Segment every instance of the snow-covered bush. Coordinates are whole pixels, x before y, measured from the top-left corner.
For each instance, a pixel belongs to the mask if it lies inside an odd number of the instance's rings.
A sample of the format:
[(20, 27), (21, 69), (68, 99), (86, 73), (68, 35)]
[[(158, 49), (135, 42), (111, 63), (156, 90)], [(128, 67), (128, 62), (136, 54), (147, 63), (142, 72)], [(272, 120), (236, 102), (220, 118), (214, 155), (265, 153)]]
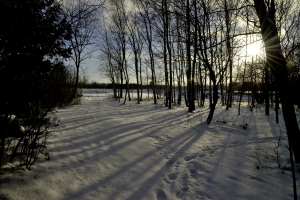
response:
[(1, 142), (1, 148), (2, 152), (1, 157), (1, 165), (5, 164), (8, 162), (19, 161), (19, 163), (25, 166), (29, 169), (33, 163), (37, 160), (38, 155), (46, 146), (46, 142), (50, 132), (48, 122), (47, 113), (44, 109), (40, 109), (38, 105), (31, 104), (30, 109), (31, 114), (25, 118), (19, 118), (15, 115), (1, 116), (0, 120)]

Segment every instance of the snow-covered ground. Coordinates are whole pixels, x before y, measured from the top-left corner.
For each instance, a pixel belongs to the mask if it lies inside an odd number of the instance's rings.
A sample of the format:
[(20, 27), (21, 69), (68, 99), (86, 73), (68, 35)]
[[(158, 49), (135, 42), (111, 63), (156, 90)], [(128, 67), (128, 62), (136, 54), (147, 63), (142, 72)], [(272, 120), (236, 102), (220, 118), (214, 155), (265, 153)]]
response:
[[(292, 181), (291, 170), (283, 171), (279, 169), (274, 151), (280, 135), (282, 135), (281, 155), (280, 160), (285, 164), (288, 154), (285, 146), (286, 140), (284, 124), (281, 117), (279, 125), (275, 123), (274, 111), (272, 109), (270, 116), (265, 116), (263, 106), (259, 106), (249, 113), (245, 103), (241, 108), (241, 115), (237, 115), (237, 103), (228, 112), (220, 104), (216, 109), (212, 123), (208, 126), (205, 122), (208, 114), (208, 107), (199, 108), (193, 113), (187, 113), (187, 108), (183, 105), (179, 107), (175, 106), (171, 109), (165, 108), (161, 99), (156, 106), (152, 101), (145, 100), (138, 104), (134, 101), (127, 101), (125, 105), (111, 98), (111, 90), (83, 90), (83, 96), (80, 104), (57, 110), (49, 114), (61, 117), (60, 125), (56, 127), (48, 142), (47, 148), (50, 153), (49, 161), (42, 154), (29, 172), (21, 166), (7, 171), (0, 177), (0, 199), (30, 200), (37, 199), (60, 200), (79, 199), (122, 200), (201, 199), (293, 199)], [(299, 173), (297, 173), (297, 184), (300, 185)], [(247, 129), (243, 128), (244, 123), (248, 124)]]

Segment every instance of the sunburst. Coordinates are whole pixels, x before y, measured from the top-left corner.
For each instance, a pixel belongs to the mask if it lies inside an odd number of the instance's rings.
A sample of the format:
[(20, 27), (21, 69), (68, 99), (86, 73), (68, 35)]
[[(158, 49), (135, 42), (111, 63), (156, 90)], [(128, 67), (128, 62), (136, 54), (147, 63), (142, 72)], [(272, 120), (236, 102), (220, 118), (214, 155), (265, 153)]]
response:
[(261, 42), (255, 42), (253, 43), (248, 45), (247, 50), (248, 57), (249, 56), (255, 56), (260, 54), (263, 53), (262, 45)]

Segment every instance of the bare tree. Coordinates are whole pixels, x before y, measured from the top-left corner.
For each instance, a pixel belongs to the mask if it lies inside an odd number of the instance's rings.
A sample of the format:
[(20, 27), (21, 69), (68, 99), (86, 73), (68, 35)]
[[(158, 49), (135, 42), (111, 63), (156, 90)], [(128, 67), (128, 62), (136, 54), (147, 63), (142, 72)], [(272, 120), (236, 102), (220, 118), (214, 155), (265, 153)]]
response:
[(155, 17), (153, 13), (151, 13), (151, 9), (150, 2), (149, 0), (138, 0), (136, 3), (137, 7), (138, 5), (139, 12), (143, 26), (144, 30), (144, 34), (142, 34), (144, 41), (146, 42), (149, 55), (150, 62), (151, 78), (151, 82), (153, 93), (154, 104), (158, 103), (157, 102), (156, 93), (156, 81), (155, 64), (153, 48), (153, 26), (152, 21)]
[(131, 12), (130, 18), (130, 22), (128, 19), (127, 24), (128, 34), (128, 41), (130, 45), (133, 52), (134, 59), (133, 60), (135, 68), (136, 79), (137, 83), (137, 94), (138, 104), (139, 104), (141, 100), (140, 91), (141, 88), (140, 87), (141, 76), (140, 76), (139, 72), (141, 72), (141, 62), (140, 62), (143, 45), (142, 42), (140, 35), (140, 31), (139, 22), (137, 17), (137, 13), (133, 12)]
[(192, 93), (195, 91), (192, 91), (192, 72), (191, 53), (191, 24), (190, 7), (189, 0), (186, 0), (186, 22), (186, 48), (187, 66), (186, 74), (187, 78), (187, 93), (188, 105), (189, 107), (188, 112), (193, 112), (195, 108), (194, 103), (194, 99), (192, 99)]
[(199, 43), (199, 59), (203, 64), (208, 73), (209, 79), (209, 87), (213, 90), (210, 90), (210, 99), (211, 101), (209, 114), (206, 123), (210, 124), (213, 117), (214, 111), (219, 98), (218, 93), (218, 88), (222, 81), (226, 71), (228, 64), (223, 65), (217, 63), (218, 61), (217, 56), (219, 52), (219, 44), (223, 42), (219, 40), (223, 37), (219, 37), (219, 33), (222, 29), (222, 19), (219, 24), (214, 20), (219, 17), (215, 11), (217, 8), (213, 6), (209, 1), (202, 0), (200, 9), (201, 17), (198, 21), (199, 25), (198, 32), (200, 42)]
[(116, 69), (115, 64), (114, 66), (115, 61), (113, 53), (113, 44), (114, 44), (112, 36), (109, 33), (109, 31), (105, 25), (104, 21), (103, 23), (102, 29), (103, 33), (103, 36), (100, 43), (101, 44), (100, 49), (99, 47), (101, 53), (100, 54), (99, 58), (101, 63), (101, 67), (100, 71), (103, 72), (106, 77), (109, 78), (112, 84), (114, 93), (114, 98), (117, 98), (117, 94), (116, 77), (116, 73), (118, 73), (118, 69)]
[(75, 97), (77, 90), (79, 79), (79, 70), (84, 60), (91, 57), (91, 54), (95, 51), (95, 47), (92, 46), (95, 45), (95, 36), (99, 14), (100, 8), (102, 8), (104, 4), (104, 1), (99, 1), (95, 4), (89, 1), (77, 0), (69, 0), (65, 2), (65, 8), (68, 19), (72, 27), (72, 39), (70, 43), (71, 45), (73, 55), (71, 59), (74, 63), (76, 71), (75, 79), (75, 84), (73, 94), (73, 98)]
[(286, 60), (282, 53), (278, 30), (276, 26), (275, 15), (276, 13), (274, 0), (268, 1), (268, 3), (258, 0), (253, 0), (255, 9), (257, 13), (259, 20), (261, 29), (261, 33), (265, 47), (266, 54), (267, 60), (267, 65), (269, 66), (277, 84), (276, 84), (278, 89), (281, 102), (282, 106), (283, 115), (287, 131), (288, 138), (291, 145), (291, 149), (294, 154), (295, 160), (298, 164), (300, 161), (300, 146), (298, 143), (300, 140), (300, 131), (298, 126), (293, 103), (291, 96), (291, 90), (288, 78), (286, 64)]
[(129, 79), (127, 55), (128, 53), (128, 19), (129, 21), (126, 10), (125, 1), (123, 0), (110, 0), (109, 3), (110, 6), (109, 19), (106, 20), (108, 21), (110, 28), (110, 33), (113, 35), (116, 46), (113, 53), (117, 62), (119, 72), (120, 76), (120, 98), (123, 98), (123, 81), (125, 76), (126, 92), (124, 102), (125, 104), (126, 100), (126, 96), (128, 96), (130, 102), (131, 99), (129, 89)]

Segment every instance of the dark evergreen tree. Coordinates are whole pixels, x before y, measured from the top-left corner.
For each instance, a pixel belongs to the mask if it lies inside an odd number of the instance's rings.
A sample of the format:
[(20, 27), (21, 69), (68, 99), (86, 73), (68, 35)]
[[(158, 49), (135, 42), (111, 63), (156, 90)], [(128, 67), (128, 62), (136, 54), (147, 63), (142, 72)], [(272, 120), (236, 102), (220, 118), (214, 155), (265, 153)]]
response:
[(3, 114), (7, 112), (16, 114), (25, 110), (27, 103), (33, 101), (40, 101), (47, 92), (46, 86), (48, 81), (53, 81), (53, 71), (57, 65), (62, 66), (61, 59), (70, 56), (70, 49), (65, 45), (65, 41), (70, 39), (70, 27), (62, 16), (62, 11), (59, 4), (54, 0), (2, 0), (0, 3), (0, 75), (1, 83), (0, 87), (1, 99), (1, 108), (0, 113)]
[[(12, 155), (13, 158), (18, 151), (21, 144), (26, 141), (27, 149), (23, 148), (22, 152), (26, 154), (27, 158), (24, 164), (28, 167), (35, 161), (41, 146), (45, 146), (48, 130), (40, 128), (42, 125), (48, 110), (56, 106), (65, 103), (65, 98), (68, 93), (70, 76), (61, 59), (67, 58), (72, 54), (65, 41), (71, 39), (71, 27), (64, 18), (61, 6), (56, 0), (0, 0), (0, 92), (1, 96), (0, 101), (0, 170), (4, 160), (3, 156), (5, 151), (7, 138), (19, 138), (18, 143), (14, 148)], [(20, 135), (15, 136), (15, 129), (11, 128), (12, 124), (18, 124), (20, 118), (25, 119), (27, 130)]]

